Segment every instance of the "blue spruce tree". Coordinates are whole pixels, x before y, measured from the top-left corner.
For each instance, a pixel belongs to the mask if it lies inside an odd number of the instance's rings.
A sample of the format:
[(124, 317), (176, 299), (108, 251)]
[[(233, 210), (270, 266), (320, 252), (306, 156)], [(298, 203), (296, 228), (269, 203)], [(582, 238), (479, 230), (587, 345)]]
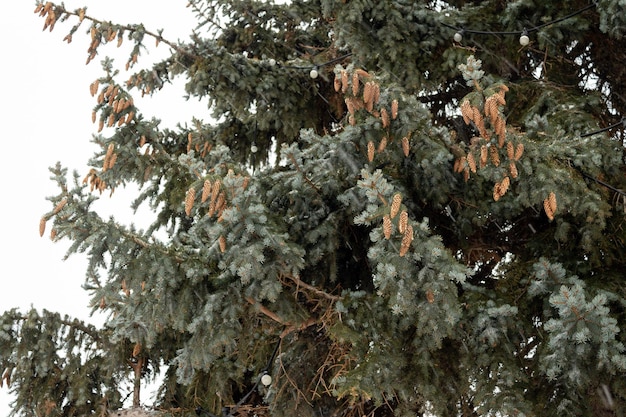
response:
[[(199, 22), (188, 42), (175, 42), (142, 25), (119, 25), (58, 4), (37, 2), (35, 11), (47, 29), (68, 30), (67, 41), (87, 30), (89, 63), (114, 44), (129, 51), (125, 77), (110, 59), (102, 59), (103, 75), (90, 85), (96, 134), (90, 172), (71, 173), (60, 163), (50, 169), (60, 190), (41, 219), (40, 234), (71, 242), (69, 252), (89, 259), (85, 282), (93, 310), (110, 313), (101, 329), (48, 311), (6, 311), (0, 318), (0, 379), (15, 395), (15, 416), (70, 417), (120, 415), (122, 407), (142, 407), (141, 385), (159, 375), (161, 386), (153, 414), (161, 416), (622, 416), (626, 411), (626, 192), (624, 133), (626, 74), (626, 17), (618, 0), (551, 2), (516, 1), (294, 0), (281, 3), (247, 0), (189, 0)], [(173, 130), (160, 128), (158, 120), (145, 118), (132, 97), (155, 94), (175, 77), (186, 80), (184, 95), (205, 101), (208, 112)], [(133, 207), (148, 206), (154, 215), (147, 229), (102, 218), (92, 204), (128, 184), (139, 188)], [(149, 40), (168, 46), (171, 56), (149, 68), (139, 69), (140, 52)], [(133, 404), (123, 401), (130, 386)]]

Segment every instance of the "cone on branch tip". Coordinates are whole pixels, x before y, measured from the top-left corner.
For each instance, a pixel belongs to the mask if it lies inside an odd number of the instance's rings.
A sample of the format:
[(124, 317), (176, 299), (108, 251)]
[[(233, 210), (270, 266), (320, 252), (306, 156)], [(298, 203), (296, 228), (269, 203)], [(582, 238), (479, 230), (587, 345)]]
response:
[(392, 201), (390, 209), (390, 216), (392, 220), (398, 213), (401, 206), (402, 200), (402, 195), (399, 193), (397, 193), (392, 197)]

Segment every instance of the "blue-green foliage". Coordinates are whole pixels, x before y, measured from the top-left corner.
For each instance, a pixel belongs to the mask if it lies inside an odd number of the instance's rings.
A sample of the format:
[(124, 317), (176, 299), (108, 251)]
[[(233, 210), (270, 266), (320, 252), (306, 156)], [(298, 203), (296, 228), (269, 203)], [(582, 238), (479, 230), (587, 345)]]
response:
[[(85, 284), (93, 310), (110, 314), (101, 330), (48, 312), (7, 310), (0, 318), (0, 383), (12, 383), (18, 415), (81, 416), (120, 406), (125, 386), (162, 374), (157, 406), (166, 414), (218, 413), (241, 402), (229, 412), (279, 416), (377, 416), (622, 415), (626, 402), (624, 250), (624, 155), (621, 119), (626, 107), (620, 94), (624, 86), (621, 1), (600, 1), (563, 20), (573, 5), (567, 2), (501, 1), (463, 2), (293, 0), (287, 4), (242, 0), (189, 2), (200, 22), (189, 41), (175, 43), (141, 26), (124, 26), (83, 18), (92, 25), (92, 42), (104, 45), (120, 36), (132, 42), (131, 60), (150, 36), (168, 44), (172, 56), (147, 69), (136, 70), (124, 84), (111, 60), (103, 60), (104, 75), (92, 86), (98, 130), (90, 172), (72, 175), (59, 163), (50, 170), (59, 188), (41, 222), (40, 231), (70, 242), (68, 254), (88, 257)], [(199, 115), (188, 125), (163, 130), (156, 119), (146, 120), (132, 101), (133, 94), (152, 94), (180, 75), (185, 78), (185, 95), (206, 101), (216, 120)], [(144, 230), (98, 214), (98, 196), (129, 185), (141, 188), (131, 206), (152, 211)], [(81, 13), (41, 3), (37, 12), (79, 21)], [(530, 45), (520, 47), (519, 31), (530, 28)], [(463, 33), (459, 44), (452, 37), (462, 27), (486, 33)], [(258, 382), (265, 372), (273, 378), (269, 387)], [(486, 101), (498, 97), (495, 116)]]

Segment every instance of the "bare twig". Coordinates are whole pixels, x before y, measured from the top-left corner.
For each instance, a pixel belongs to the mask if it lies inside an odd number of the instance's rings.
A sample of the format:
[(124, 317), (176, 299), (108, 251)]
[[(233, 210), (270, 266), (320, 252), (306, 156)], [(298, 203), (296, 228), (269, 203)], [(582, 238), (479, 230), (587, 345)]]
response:
[(334, 301), (341, 300), (343, 297), (330, 294), (319, 289), (301, 280), (298, 276), (294, 276), (290, 274), (282, 274), (280, 278), (286, 278), (292, 281), (296, 284), (298, 288), (303, 288), (312, 292), (317, 295), (321, 296), (324, 298)]

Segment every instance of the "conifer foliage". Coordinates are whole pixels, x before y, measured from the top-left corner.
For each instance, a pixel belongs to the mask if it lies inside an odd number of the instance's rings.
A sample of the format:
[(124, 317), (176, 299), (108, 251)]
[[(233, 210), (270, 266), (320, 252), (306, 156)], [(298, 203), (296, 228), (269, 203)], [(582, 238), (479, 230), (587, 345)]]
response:
[[(154, 29), (99, 20), (85, 9), (67, 10), (62, 4), (38, 3), (35, 10), (47, 30), (67, 30), (66, 42), (79, 35), (91, 40), (85, 59), (93, 64), (115, 45), (130, 52), (122, 66), (103, 58), (103, 75), (88, 87), (94, 101), (95, 154), (89, 172), (71, 174), (60, 163), (50, 169), (60, 189), (40, 223), (40, 234), (71, 242), (69, 252), (89, 259), (85, 283), (93, 309), (111, 314), (102, 329), (47, 311), (6, 311), (0, 318), (0, 383), (16, 394), (15, 413), (19, 416), (64, 417), (101, 415), (125, 407), (147, 405), (140, 386), (160, 374), (161, 386), (153, 412), (165, 416), (553, 416), (618, 416), (626, 414), (626, 169), (624, 162), (626, 19), (618, 0), (534, 2), (530, 1), (293, 0), (279, 4), (249, 0), (189, 0), (199, 22), (188, 42), (173, 42)], [(207, 103), (207, 112), (175, 130), (161, 129), (157, 120), (145, 119), (132, 97), (157, 94), (177, 77), (186, 81), (184, 94)], [(129, 183), (139, 187), (134, 206), (149, 206), (155, 215), (146, 230), (100, 217), (92, 203)], [(142, 69), (140, 51), (155, 43), (172, 51), (168, 59)]]

